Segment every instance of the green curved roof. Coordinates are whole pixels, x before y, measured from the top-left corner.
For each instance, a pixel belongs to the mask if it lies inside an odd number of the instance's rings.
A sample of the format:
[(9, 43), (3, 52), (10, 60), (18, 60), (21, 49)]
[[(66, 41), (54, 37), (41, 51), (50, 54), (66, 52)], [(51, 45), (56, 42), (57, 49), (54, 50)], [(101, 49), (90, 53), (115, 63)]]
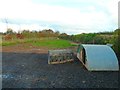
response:
[(85, 49), (87, 64), (85, 65), (88, 70), (93, 71), (107, 71), (105, 70), (112, 71), (110, 70), (114, 71), (118, 71), (119, 69), (118, 60), (115, 53), (114, 52), (111, 47), (110, 47), (106, 45), (100, 45), (86, 44), (81, 44), (80, 46), (79, 44), (78, 51), (77, 50), (78, 54), (83, 47)]

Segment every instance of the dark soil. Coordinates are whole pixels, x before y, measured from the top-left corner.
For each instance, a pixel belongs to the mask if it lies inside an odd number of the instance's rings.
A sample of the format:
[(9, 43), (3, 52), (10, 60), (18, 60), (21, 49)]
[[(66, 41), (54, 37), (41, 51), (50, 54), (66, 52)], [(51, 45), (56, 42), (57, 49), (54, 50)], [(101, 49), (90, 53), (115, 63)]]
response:
[(48, 63), (48, 53), (23, 52), (3, 52), (2, 55), (2, 87), (5, 88), (118, 88), (118, 80), (119, 72), (114, 71), (113, 73), (112, 71), (106, 72), (91, 72), (86, 70), (79, 60), (75, 57), (75, 61), (62, 64), (50, 65)]

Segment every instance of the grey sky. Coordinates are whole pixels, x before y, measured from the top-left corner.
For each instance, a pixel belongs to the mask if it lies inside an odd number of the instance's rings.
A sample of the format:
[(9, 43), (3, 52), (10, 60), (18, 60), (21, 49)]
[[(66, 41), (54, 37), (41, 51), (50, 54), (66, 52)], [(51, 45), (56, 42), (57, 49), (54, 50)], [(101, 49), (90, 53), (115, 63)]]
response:
[(5, 32), (6, 30), (6, 26), (4, 20), (6, 17), (7, 19), (9, 24), (7, 25), (15, 31), (19, 31), (20, 27), (22, 29), (39, 30), (47, 28), (50, 28), (56, 31), (65, 32), (69, 34), (85, 33), (90, 32), (108, 31), (112, 31), (116, 29), (118, 25), (118, 1), (120, 0), (0, 0), (0, 32)]

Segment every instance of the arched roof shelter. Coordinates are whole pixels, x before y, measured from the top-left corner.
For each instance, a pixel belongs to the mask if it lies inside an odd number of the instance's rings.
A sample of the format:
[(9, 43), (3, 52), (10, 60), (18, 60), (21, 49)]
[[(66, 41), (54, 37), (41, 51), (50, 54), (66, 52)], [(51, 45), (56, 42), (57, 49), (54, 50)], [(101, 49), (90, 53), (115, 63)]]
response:
[(115, 53), (110, 46), (106, 45), (102, 45), (86, 44), (82, 44), (78, 45), (77, 53), (77, 57), (89, 71), (118, 71), (119, 69), (118, 59), (117, 58)]

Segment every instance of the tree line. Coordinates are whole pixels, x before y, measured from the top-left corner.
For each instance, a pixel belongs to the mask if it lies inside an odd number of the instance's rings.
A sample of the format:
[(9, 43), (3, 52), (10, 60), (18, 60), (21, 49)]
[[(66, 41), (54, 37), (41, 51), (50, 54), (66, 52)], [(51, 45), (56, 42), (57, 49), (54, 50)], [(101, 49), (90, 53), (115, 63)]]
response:
[(112, 48), (114, 49), (116, 53), (120, 55), (120, 29), (117, 29), (112, 32), (105, 32), (91, 33), (85, 33), (74, 35), (60, 35), (59, 38), (69, 40), (77, 43), (88, 44), (112, 44)]
[(5, 33), (2, 33), (3, 37), (3, 40), (10, 40), (19, 39), (23, 39), (27, 38), (28, 39), (35, 38), (48, 37), (57, 37), (61, 34), (60, 33), (59, 31), (55, 31), (55, 32), (51, 29), (44, 29), (41, 31), (33, 31), (27, 30), (23, 30), (20, 32), (15, 32), (10, 28), (9, 27)]
[(28, 39), (32, 38), (36, 38), (47, 37), (47, 38), (51, 37), (63, 39), (78, 43), (87, 44), (110, 44), (114, 45), (112, 46), (115, 51), (120, 54), (120, 29), (117, 29), (112, 32), (106, 32), (90, 33), (84, 33), (73, 35), (69, 35), (66, 33), (61, 33), (58, 31), (54, 31), (51, 29), (45, 29), (41, 31), (34, 31), (24, 30), (20, 32), (16, 33), (17, 32), (12, 32), (14, 31), (10, 28), (8, 28), (8, 30), (4, 33), (2, 33), (3, 35), (2, 39), (5, 40), (23, 39), (28, 38)]

